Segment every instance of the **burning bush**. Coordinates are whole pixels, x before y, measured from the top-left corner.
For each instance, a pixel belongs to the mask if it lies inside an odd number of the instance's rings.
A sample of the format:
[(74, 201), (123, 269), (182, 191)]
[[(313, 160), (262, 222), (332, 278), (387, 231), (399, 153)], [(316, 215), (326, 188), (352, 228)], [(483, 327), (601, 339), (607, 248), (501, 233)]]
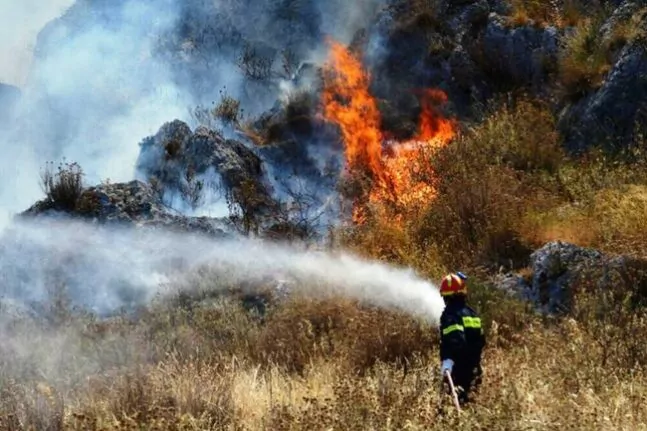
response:
[(446, 102), (446, 96), (441, 90), (425, 90), (422, 95), (422, 111), (419, 123), (419, 131), (413, 139), (402, 142), (387, 140), (381, 126), (381, 119), (376, 99), (369, 92), (370, 75), (364, 70), (359, 60), (350, 51), (332, 40), (330, 58), (325, 70), (323, 102), (325, 119), (339, 126), (345, 149), (347, 167), (354, 179), (365, 178), (354, 182), (353, 194), (359, 198), (354, 201), (353, 219), (357, 222), (365, 221), (367, 205), (406, 206), (418, 205), (433, 198), (436, 192), (432, 184), (419, 181), (416, 175), (421, 168), (417, 163), (416, 154), (433, 151), (443, 146), (455, 136), (455, 124), (441, 115), (436, 106)]
[(531, 250), (520, 235), (520, 222), (527, 211), (551, 204), (550, 194), (554, 192), (554, 186), (542, 187), (540, 177), (557, 172), (565, 158), (560, 146), (553, 119), (546, 106), (521, 101), (512, 107), (506, 106), (491, 115), (481, 126), (443, 149), (429, 161), (433, 170), (438, 173), (438, 198), (430, 204), (428, 211), (418, 227), (418, 239), (436, 245), (449, 266), (487, 263), (508, 266), (523, 265)]

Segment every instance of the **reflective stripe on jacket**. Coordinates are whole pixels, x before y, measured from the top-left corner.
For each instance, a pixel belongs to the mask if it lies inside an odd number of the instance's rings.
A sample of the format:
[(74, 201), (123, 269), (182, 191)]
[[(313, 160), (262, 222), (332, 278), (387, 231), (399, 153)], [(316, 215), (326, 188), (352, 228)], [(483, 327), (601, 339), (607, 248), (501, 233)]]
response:
[(449, 303), (446, 307), (441, 316), (440, 329), (441, 341), (440, 352), (441, 360), (452, 359), (458, 368), (479, 366), (480, 364), (482, 350), (485, 345), (485, 338), (480, 317), (475, 312), (473, 309), (463, 303), (454, 304)]

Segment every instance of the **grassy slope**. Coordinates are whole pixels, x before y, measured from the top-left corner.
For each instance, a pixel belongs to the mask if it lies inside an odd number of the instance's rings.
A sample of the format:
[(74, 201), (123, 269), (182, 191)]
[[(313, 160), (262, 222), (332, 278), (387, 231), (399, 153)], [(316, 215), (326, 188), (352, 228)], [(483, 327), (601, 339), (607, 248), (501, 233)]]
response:
[[(362, 308), (343, 299), (314, 302), (303, 298), (275, 307), (263, 322), (228, 301), (218, 307), (154, 306), (135, 324), (122, 320), (103, 325), (59, 307), (54, 329), (36, 328), (24, 321), (13, 328), (19, 334), (29, 334), (33, 357), (22, 357), (7, 344), (0, 351), (0, 429), (533, 429), (647, 429), (646, 347), (640, 342), (647, 336), (645, 313), (629, 309), (628, 302), (605, 295), (583, 293), (572, 316), (562, 319), (547, 319), (534, 315), (523, 305), (477, 282), (472, 300), (484, 316), (489, 344), (485, 354), (485, 383), (476, 403), (461, 417), (450, 411), (438, 418), (437, 331), (403, 315)], [(424, 161), (428, 181), (435, 181), (441, 196), (421, 209), (397, 208), (406, 222), (394, 225), (389, 208), (383, 208), (363, 226), (339, 234), (341, 245), (370, 256), (411, 266), (432, 277), (458, 266), (477, 274), (500, 265), (522, 267), (529, 251), (549, 240), (562, 239), (608, 251), (646, 255), (647, 242), (641, 227), (647, 215), (647, 172), (641, 151), (614, 160), (595, 152), (579, 159), (570, 159), (561, 152), (553, 116), (541, 102), (520, 99), (514, 106), (496, 106), (484, 123), (468, 131), (438, 155)], [(594, 86), (606, 63), (576, 60), (597, 55), (584, 53), (562, 68), (562, 81), (568, 93), (581, 92), (583, 83)], [(591, 23), (569, 14), (568, 20), (583, 26), (568, 48), (580, 50)], [(520, 9), (525, 2), (517, 2), (516, 24), (533, 14), (549, 15), (542, 9)], [(53, 357), (56, 351), (61, 360), (46, 370), (36, 366), (37, 359)], [(631, 286), (621, 286), (621, 291), (631, 293)], [(644, 150), (644, 142), (636, 142), (636, 148)]]

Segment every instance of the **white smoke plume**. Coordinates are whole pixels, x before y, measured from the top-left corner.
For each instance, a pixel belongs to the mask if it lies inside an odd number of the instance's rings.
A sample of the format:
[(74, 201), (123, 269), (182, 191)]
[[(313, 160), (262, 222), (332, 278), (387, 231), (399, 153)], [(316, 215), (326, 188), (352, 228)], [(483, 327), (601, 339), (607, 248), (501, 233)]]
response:
[[(401, 310), (436, 323), (444, 306), (436, 287), (409, 270), (399, 269), (377, 262), (370, 262), (348, 254), (331, 254), (318, 251), (310, 251), (248, 239), (215, 240), (196, 235), (177, 234), (153, 230), (141, 230), (91, 225), (67, 220), (42, 220), (16, 223), (0, 238), (1, 297), (15, 308), (27, 311), (48, 300), (48, 295), (55, 284), (64, 284), (74, 305), (89, 309), (99, 314), (108, 315), (121, 309), (147, 305), (155, 296), (173, 293), (172, 287), (181, 285), (181, 279), (207, 267), (212, 280), (225, 279), (231, 282), (253, 282), (270, 278), (291, 280), (295, 287), (313, 295), (329, 293), (356, 299), (378, 306)], [(226, 289), (228, 284), (202, 284), (201, 289)]]
[[(257, 113), (269, 108), (281, 96), (281, 78), (263, 86), (246, 80), (236, 63), (245, 42), (275, 57), (274, 70), (280, 70), (280, 51), (286, 47), (297, 53), (296, 61), (320, 60), (326, 34), (348, 42), (358, 29), (365, 25), (383, 0), (347, 2), (317, 0), (273, 2), (269, 1), (219, 0), (213, 2), (166, 0), (77, 0), (59, 20), (46, 26), (39, 36), (33, 63), (24, 84), (22, 97), (8, 125), (0, 129), (0, 224), (42, 196), (38, 183), (38, 171), (49, 161), (67, 160), (77, 162), (84, 168), (89, 184), (103, 180), (126, 181), (135, 177), (134, 166), (139, 149), (137, 144), (145, 137), (155, 133), (164, 122), (179, 119), (195, 125), (189, 111), (199, 104), (207, 106), (218, 99), (219, 90), (225, 88), (228, 94), (242, 100), (245, 113)], [(14, 26), (23, 25), (20, 20), (3, 25), (3, 31), (11, 34)], [(5, 16), (23, 3), (2, 6), (9, 9)]]
[(72, 4), (75, 0), (49, 0), (45, 2), (38, 0), (24, 0), (17, 2), (5, 1), (0, 2), (0, 39), (2, 43), (0, 47), (0, 82), (17, 86), (22, 86), (25, 82), (31, 64), (34, 47), (38, 33), (45, 24), (54, 18), (58, 17), (68, 7)]

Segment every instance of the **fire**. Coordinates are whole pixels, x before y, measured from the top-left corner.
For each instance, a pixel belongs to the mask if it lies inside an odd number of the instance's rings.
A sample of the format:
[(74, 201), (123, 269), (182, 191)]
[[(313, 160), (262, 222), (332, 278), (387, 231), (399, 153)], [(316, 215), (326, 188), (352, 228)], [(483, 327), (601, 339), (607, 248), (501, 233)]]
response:
[[(369, 202), (374, 203), (392, 204), (398, 207), (417, 205), (428, 202), (436, 196), (436, 191), (431, 184), (418, 180), (415, 175), (420, 168), (417, 164), (420, 151), (434, 151), (446, 145), (455, 135), (454, 123), (440, 114), (437, 107), (447, 101), (446, 93), (432, 89), (424, 91), (421, 101), (422, 111), (419, 120), (419, 131), (413, 139), (402, 142), (394, 141), (386, 142), (381, 130), (381, 119), (376, 100), (369, 92), (370, 74), (364, 70), (360, 62), (341, 44), (331, 40), (330, 57), (325, 67), (323, 99), (323, 114), (325, 119), (338, 125), (344, 142), (347, 166), (349, 170), (358, 168), (367, 170), (373, 180), (373, 184), (368, 197)], [(354, 222), (361, 222), (363, 218), (363, 202), (356, 202), (354, 210)], [(385, 144), (389, 151), (382, 149)]]
[(324, 113), (326, 120), (335, 122), (340, 128), (345, 145), (347, 166), (351, 169), (362, 166), (366, 167), (378, 178), (383, 180), (382, 149), (381, 119), (376, 102), (369, 92), (370, 76), (362, 70), (360, 62), (355, 58), (342, 45), (331, 41), (331, 54), (325, 86), (323, 93)]

